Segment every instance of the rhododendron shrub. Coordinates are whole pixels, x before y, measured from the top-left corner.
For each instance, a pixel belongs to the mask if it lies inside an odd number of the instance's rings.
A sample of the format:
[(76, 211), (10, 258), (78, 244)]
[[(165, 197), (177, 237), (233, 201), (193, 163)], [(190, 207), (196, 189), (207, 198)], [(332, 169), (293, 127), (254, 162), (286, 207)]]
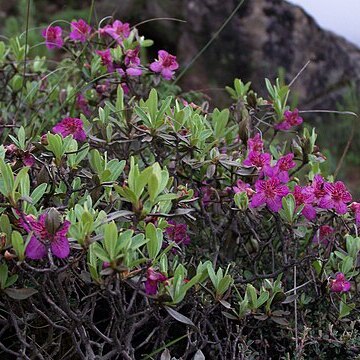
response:
[(229, 108), (220, 109), (194, 104), (191, 94), (177, 95), (178, 88), (171, 85), (179, 65), (175, 56), (164, 50), (159, 50), (157, 59), (147, 59), (145, 49), (153, 42), (139, 35), (137, 28), (117, 19), (96, 27), (80, 18), (66, 26), (51, 24), (43, 30), (44, 45), (63, 59), (55, 66), (46, 58), (27, 59), (27, 49), (19, 37), (0, 43), (1, 90), (0, 207), (0, 358), (54, 358), (105, 359), (177, 358), (188, 359), (288, 358), (295, 354), (297, 358), (354, 357), (358, 351), (357, 321), (360, 241), (358, 234), (360, 207), (343, 182), (321, 171), (325, 158), (316, 145), (316, 132), (303, 123), (301, 108), (293, 109), (288, 105), (289, 87), (278, 82), (265, 81), (267, 96), (262, 99), (238, 78), (227, 89), (233, 101)]

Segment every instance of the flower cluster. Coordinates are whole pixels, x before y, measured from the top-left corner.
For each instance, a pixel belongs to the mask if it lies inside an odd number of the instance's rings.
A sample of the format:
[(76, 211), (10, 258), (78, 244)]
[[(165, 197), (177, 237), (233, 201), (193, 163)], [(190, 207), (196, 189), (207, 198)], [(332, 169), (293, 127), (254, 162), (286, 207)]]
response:
[[(139, 55), (140, 49), (139, 45), (124, 44), (125, 40), (129, 39), (132, 30), (129, 23), (124, 23), (116, 19), (112, 24), (108, 24), (101, 28), (94, 30), (82, 19), (71, 21), (71, 31), (69, 35), (69, 39), (75, 42), (85, 43), (93, 36), (97, 34), (103, 39), (109, 38), (111, 41), (105, 44), (105, 49), (97, 49), (95, 53), (101, 57), (101, 61), (109, 73), (117, 72), (125, 80), (127, 75), (133, 77), (141, 76), (146, 68), (141, 63)], [(166, 80), (171, 80), (179, 66), (176, 60), (176, 56), (170, 54), (164, 50), (159, 50), (157, 59), (149, 65), (149, 70), (160, 75)], [(49, 26), (42, 31), (47, 49), (61, 48), (64, 46), (63, 29), (59, 26)], [(112, 54), (112, 50), (120, 49), (120, 58), (118, 54), (115, 59)]]

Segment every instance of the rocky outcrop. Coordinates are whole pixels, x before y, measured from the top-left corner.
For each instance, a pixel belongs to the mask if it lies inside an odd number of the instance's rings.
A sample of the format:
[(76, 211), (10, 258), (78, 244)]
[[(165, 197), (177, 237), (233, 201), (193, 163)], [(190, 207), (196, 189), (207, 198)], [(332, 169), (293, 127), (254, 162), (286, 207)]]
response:
[[(335, 108), (334, 103), (344, 92), (352, 80), (360, 87), (360, 50), (343, 38), (320, 28), (314, 20), (299, 7), (282, 0), (246, 0), (217, 38), (180, 81), (184, 90), (200, 90), (221, 101), (224, 86), (231, 84), (234, 77), (239, 77), (246, 81), (251, 80), (255, 89), (261, 92), (264, 88), (264, 77), (275, 79), (281, 66), (285, 71), (287, 80), (291, 81), (308, 60), (312, 61), (292, 88), (298, 93), (301, 106), (309, 108)], [(98, 20), (109, 15), (136, 24), (144, 20), (153, 20), (140, 26), (140, 31), (156, 41), (156, 48), (163, 47), (177, 54), (181, 65), (185, 67), (216, 32), (238, 4), (238, 0), (96, 0), (95, 5), (95, 15)], [(43, 11), (34, 13), (40, 22), (46, 23), (53, 11), (69, 11), (69, 5), (65, 8), (62, 1), (55, 0)], [(17, 12), (15, 2), (1, 2), (0, 16)], [(92, 1), (75, 2), (76, 7), (88, 7)], [(33, 1), (33, 6), (45, 7), (43, 0)], [(187, 21), (166, 20), (161, 18), (176, 18)], [(157, 54), (150, 52), (150, 57)]]
[[(208, 49), (197, 61), (182, 80), (183, 89), (201, 89), (210, 94), (219, 97), (222, 88), (231, 83), (234, 77), (239, 77), (246, 81), (251, 80), (254, 87), (260, 91), (264, 88), (264, 77), (275, 78), (280, 67), (284, 68), (287, 80), (292, 80), (308, 60), (312, 60), (292, 89), (297, 92), (302, 106), (321, 108), (334, 108), (334, 103), (344, 92), (352, 80), (360, 84), (360, 50), (354, 45), (334, 33), (321, 29), (314, 20), (299, 7), (281, 0), (247, 0)], [(122, 1), (117, 16), (123, 19), (129, 19), (136, 22), (143, 19), (171, 17), (186, 20), (186, 23), (166, 20), (153, 21), (143, 25), (142, 30), (159, 45), (169, 48), (176, 52), (182, 65), (186, 65), (216, 32), (238, 4), (237, 0), (154, 0), (150, 1)], [(97, 10), (104, 14), (110, 12), (112, 1), (102, 0), (97, 3)], [(102, 8), (101, 2), (109, 4)]]

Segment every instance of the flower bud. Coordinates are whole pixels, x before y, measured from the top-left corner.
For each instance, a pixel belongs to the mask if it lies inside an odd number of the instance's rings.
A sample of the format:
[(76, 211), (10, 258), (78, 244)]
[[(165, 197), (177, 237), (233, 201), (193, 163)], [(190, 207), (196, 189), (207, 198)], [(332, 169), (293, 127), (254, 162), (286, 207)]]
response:
[(61, 224), (61, 215), (56, 209), (52, 207), (53, 208), (48, 209), (45, 221), (45, 227), (47, 231), (51, 234), (56, 234), (56, 233), (59, 228)]

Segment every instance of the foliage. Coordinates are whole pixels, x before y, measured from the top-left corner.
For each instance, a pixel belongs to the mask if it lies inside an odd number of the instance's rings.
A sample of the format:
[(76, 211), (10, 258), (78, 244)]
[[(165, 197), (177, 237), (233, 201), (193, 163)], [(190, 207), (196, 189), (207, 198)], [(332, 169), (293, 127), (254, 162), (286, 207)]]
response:
[[(328, 358), (332, 356), (348, 358), (358, 354), (358, 306), (360, 204), (354, 203), (344, 184), (321, 176), (319, 164), (325, 160), (317, 146), (315, 129), (296, 129), (302, 120), (297, 109), (290, 109), (287, 103), (289, 88), (279, 81), (266, 80), (268, 99), (261, 98), (238, 79), (227, 89), (234, 102), (230, 109), (207, 109), (178, 97), (170, 83), (178, 66), (175, 57), (161, 50), (157, 59), (148, 65), (142, 54), (153, 42), (140, 36), (137, 29), (118, 21), (95, 27), (74, 20), (68, 28), (46, 27), (42, 33), (47, 47), (62, 54), (63, 59), (55, 65), (45, 57), (28, 58), (30, 50), (18, 36), (0, 44), (1, 90), (0, 202), (0, 354), (24, 358), (134, 359), (165, 358), (202, 358), (217, 359), (240, 358)], [(286, 132), (292, 141), (283, 142), (281, 134)], [(299, 170), (307, 174), (300, 178)]]

